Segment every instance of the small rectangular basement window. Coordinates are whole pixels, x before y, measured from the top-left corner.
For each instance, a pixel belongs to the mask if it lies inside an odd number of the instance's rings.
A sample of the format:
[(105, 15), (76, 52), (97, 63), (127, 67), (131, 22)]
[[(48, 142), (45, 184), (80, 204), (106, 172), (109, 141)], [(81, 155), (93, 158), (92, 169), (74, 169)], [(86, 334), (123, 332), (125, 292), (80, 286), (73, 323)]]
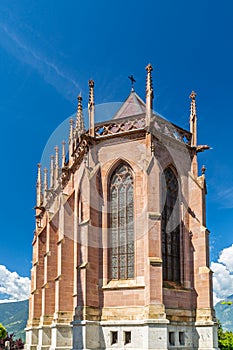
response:
[(116, 331), (111, 331), (111, 345), (116, 344), (117, 344), (118, 340), (118, 332)]
[(169, 345), (174, 346), (175, 344), (175, 333), (173, 332), (169, 332)]
[(185, 333), (183, 332), (179, 332), (179, 344), (181, 345), (185, 345)]
[(128, 344), (131, 343), (131, 331), (125, 331), (124, 334), (124, 344)]

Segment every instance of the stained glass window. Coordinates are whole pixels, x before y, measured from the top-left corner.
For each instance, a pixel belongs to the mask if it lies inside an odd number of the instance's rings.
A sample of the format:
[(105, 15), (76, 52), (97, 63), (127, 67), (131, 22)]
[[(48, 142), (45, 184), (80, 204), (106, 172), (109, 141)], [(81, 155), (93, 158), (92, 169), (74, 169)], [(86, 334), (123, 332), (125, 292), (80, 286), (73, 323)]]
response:
[(111, 177), (109, 190), (110, 214), (110, 224), (109, 247), (109, 271), (110, 279), (125, 279), (134, 277), (134, 208), (133, 185), (133, 177), (132, 172), (129, 166), (125, 164), (120, 164), (115, 170)]
[(169, 166), (164, 172), (163, 183), (163, 187), (164, 207), (162, 213), (162, 220), (161, 224), (162, 232), (162, 248), (163, 270), (163, 280), (168, 281), (180, 282), (180, 219), (179, 196), (179, 188), (177, 178), (172, 169)]

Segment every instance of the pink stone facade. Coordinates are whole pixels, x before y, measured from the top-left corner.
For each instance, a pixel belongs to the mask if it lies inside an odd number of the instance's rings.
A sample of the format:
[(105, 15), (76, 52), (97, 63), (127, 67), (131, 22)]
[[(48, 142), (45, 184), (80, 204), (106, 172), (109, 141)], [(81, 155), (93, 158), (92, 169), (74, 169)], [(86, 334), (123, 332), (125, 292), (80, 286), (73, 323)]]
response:
[[(33, 259), (31, 285), (30, 309), (27, 327), (27, 350), (79, 349), (179, 349), (217, 349), (216, 326), (214, 315), (212, 295), (212, 273), (209, 267), (209, 232), (206, 227), (205, 208), (206, 185), (205, 174), (198, 175), (197, 166), (197, 145), (193, 145), (192, 124), (190, 132), (175, 126), (148, 110), (148, 105), (152, 108), (153, 90), (150, 70), (148, 70), (146, 105), (133, 90), (128, 99), (113, 119), (93, 127), (93, 120), (90, 120), (91, 129), (78, 135), (77, 127), (71, 130), (69, 149), (69, 157), (62, 166), (54, 169), (53, 187), (44, 191), (39, 167), (37, 187), (36, 228), (33, 243)], [(109, 271), (109, 244), (111, 208), (109, 198), (110, 179), (115, 170), (122, 163), (128, 165), (132, 171), (133, 177), (134, 227), (134, 277), (126, 279), (111, 279)], [(162, 214), (164, 205), (163, 180), (163, 171), (170, 166), (176, 175), (179, 186), (178, 202), (179, 208), (179, 265), (180, 281), (163, 280), (162, 232)], [(89, 114), (90, 119), (94, 118), (94, 100), (91, 100), (93, 110)], [(192, 100), (192, 114), (196, 113), (195, 100)], [(79, 119), (83, 110), (79, 104)], [(94, 99), (93, 89), (90, 99)]]

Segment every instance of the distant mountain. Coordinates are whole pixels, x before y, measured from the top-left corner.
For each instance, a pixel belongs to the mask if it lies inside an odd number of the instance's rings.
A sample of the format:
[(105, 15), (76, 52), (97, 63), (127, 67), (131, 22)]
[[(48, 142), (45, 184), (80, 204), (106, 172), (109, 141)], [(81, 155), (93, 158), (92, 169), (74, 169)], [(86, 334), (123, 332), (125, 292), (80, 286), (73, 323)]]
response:
[[(222, 325), (224, 331), (232, 331), (233, 333), (233, 304), (230, 305), (226, 304), (222, 304), (221, 300), (220, 302), (219, 301), (215, 306), (216, 315), (217, 319), (219, 319)], [(223, 301), (227, 302), (233, 302), (233, 295), (230, 296)]]
[(14, 333), (15, 337), (13, 338), (16, 339), (21, 338), (24, 342), (25, 340), (25, 333), (24, 329), (26, 326), (28, 315), (28, 300), (24, 300), (24, 301), (1, 303), (0, 304), (0, 322), (7, 330), (8, 334)]

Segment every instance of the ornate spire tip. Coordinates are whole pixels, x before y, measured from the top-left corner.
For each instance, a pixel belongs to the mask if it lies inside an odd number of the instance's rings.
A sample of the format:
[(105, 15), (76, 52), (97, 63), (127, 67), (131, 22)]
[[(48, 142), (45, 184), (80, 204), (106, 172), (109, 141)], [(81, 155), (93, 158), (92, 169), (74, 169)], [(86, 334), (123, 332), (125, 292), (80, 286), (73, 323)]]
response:
[(191, 98), (189, 99), (195, 100), (196, 94), (197, 96), (196, 92), (192, 91), (189, 97)]
[(153, 68), (151, 64), (150, 63), (146, 66), (145, 70), (146, 69), (148, 73), (154, 70), (153, 69)]

